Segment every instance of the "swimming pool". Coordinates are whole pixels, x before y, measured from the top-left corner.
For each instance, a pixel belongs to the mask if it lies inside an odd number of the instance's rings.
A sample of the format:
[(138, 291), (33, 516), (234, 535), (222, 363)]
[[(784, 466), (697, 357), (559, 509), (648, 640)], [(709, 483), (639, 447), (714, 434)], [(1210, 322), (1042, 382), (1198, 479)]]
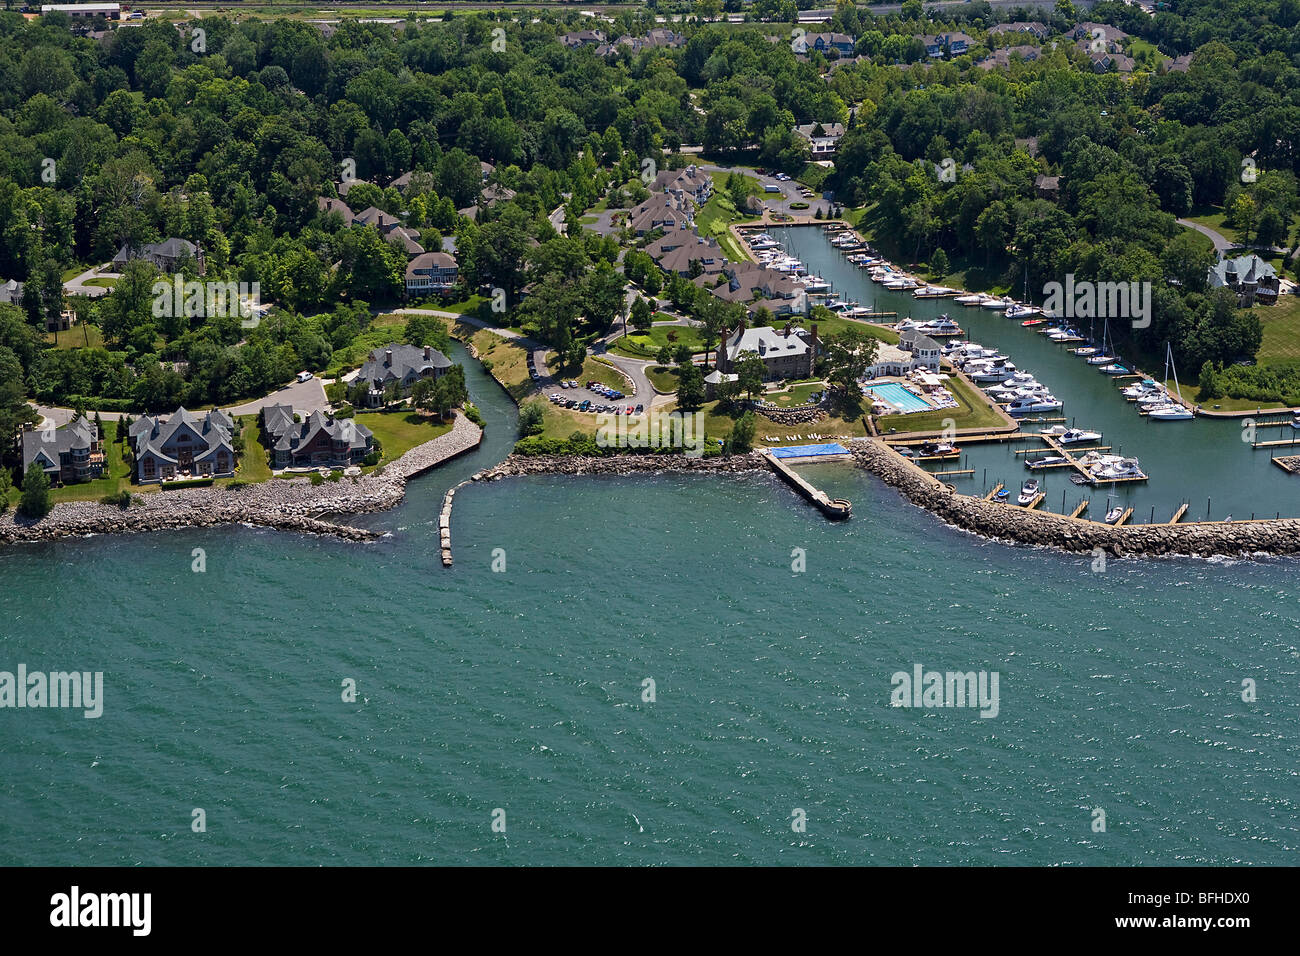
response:
[(931, 405), (900, 384), (896, 383), (887, 383), (870, 386), (867, 390), (877, 398), (893, 405), (905, 413), (924, 411), (928, 411), (932, 409)]

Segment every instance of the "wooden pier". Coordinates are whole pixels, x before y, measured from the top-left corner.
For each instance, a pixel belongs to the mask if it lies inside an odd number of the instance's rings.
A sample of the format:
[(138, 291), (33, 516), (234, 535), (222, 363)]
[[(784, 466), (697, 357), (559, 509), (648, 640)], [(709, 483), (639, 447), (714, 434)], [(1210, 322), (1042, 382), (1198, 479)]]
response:
[(1114, 526), (1117, 527), (1124, 525), (1132, 516), (1134, 509), (1130, 507), (1128, 507), (1115, 523)]
[(1296, 437), (1287, 439), (1264, 441), (1256, 441), (1251, 443), (1251, 447), (1255, 449), (1263, 448), (1286, 447), (1300, 445), (1300, 432)]
[(985, 500), (990, 501), (994, 500), (997, 493), (1003, 490), (1004, 486), (1000, 481), (989, 493), (985, 495)]
[(968, 477), (974, 475), (976, 469), (972, 469), (941, 471), (933, 472), (934, 476), (939, 478), (946, 477)]
[(1300, 474), (1300, 456), (1276, 456), (1271, 458), (1271, 462), (1290, 474)]
[(1045, 493), (1039, 492), (1030, 503), (1024, 506), (1028, 510), (1036, 510), (1046, 497)]
[(1183, 503), (1175, 512), (1168, 523), (1171, 524), (1177, 524), (1185, 515), (1189, 508), (1189, 503)]
[(1072, 518), (1079, 518), (1088, 507), (1091, 502), (1087, 499), (1083, 499), (1069, 516)]

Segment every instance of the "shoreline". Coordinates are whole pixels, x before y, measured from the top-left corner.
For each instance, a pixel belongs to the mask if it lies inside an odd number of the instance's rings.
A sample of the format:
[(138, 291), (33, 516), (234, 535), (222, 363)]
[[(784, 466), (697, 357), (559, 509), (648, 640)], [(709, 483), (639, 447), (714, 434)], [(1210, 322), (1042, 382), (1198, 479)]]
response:
[(11, 510), (0, 517), (0, 544), (47, 541), (101, 534), (118, 534), (243, 524), (308, 534), (327, 535), (354, 542), (374, 541), (386, 533), (322, 519), (324, 515), (358, 515), (390, 510), (403, 500), (407, 482), (432, 468), (480, 446), (483, 431), (458, 412), (451, 431), (411, 449), (376, 473), (313, 486), (308, 477), (290, 479), (272, 478), (258, 484), (151, 492), (135, 496), (129, 509), (90, 501), (59, 502), (45, 518), (30, 522)]

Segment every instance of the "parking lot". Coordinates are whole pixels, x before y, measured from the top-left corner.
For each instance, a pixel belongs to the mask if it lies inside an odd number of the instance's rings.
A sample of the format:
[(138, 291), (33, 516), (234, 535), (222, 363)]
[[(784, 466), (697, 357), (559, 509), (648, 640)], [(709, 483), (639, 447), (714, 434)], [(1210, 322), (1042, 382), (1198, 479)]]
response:
[(546, 393), (548, 399), (554, 404), (580, 411), (590, 412), (594, 414), (641, 414), (644, 410), (643, 406), (619, 391), (610, 389), (601, 383), (592, 381), (584, 384), (571, 379), (555, 383), (557, 387)]

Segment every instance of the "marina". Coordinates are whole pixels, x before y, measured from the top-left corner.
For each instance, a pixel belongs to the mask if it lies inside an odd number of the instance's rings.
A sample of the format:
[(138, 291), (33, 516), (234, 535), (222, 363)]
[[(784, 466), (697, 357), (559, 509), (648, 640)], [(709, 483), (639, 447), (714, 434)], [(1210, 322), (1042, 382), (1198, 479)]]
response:
[[(1204, 417), (1175, 424), (1134, 413), (1141, 405), (1121, 393), (1121, 388), (1142, 383), (1144, 376), (1121, 378), (1103, 374), (1064, 345), (1006, 318), (995, 309), (964, 303), (962, 295), (936, 301), (918, 300), (908, 292), (885, 289), (831, 246), (821, 228), (774, 227), (769, 230), (787, 250), (832, 283), (841, 294), (876, 311), (893, 312), (912, 321), (929, 321), (956, 307), (968, 338), (1006, 355), (1016, 366), (1032, 370), (1034, 377), (1063, 402), (1059, 413), (1033, 414), (1020, 419), (1022, 433), (1007, 435), (984, 431), (970, 436), (958, 434), (953, 442), (963, 450), (958, 463), (944, 470), (974, 470), (972, 493), (984, 496), (1002, 484), (1018, 489), (1026, 455), (1014, 455), (1033, 434), (1029, 429), (1050, 424), (1084, 425), (1103, 433), (1108, 453), (1139, 458), (1146, 480), (1120, 480), (1083, 486), (1102, 488), (1146, 522), (1151, 514), (1168, 516), (1187, 500), (1208, 503), (1208, 513), (1198, 508), (1198, 520), (1222, 519), (1233, 514), (1300, 515), (1296, 463), (1289, 468), (1274, 457), (1252, 455), (1253, 444), (1242, 441), (1242, 423), (1239, 419)], [(1300, 433), (1289, 428), (1290, 414), (1262, 412), (1256, 436), (1260, 448), (1300, 448)], [(1040, 470), (1047, 497), (1041, 508), (1060, 508), (1062, 491), (1079, 490), (1069, 477), (1084, 478), (1074, 466)], [(893, 446), (910, 447), (929, 439), (918, 437), (895, 441), (883, 435)], [(880, 428), (883, 434), (891, 423), (882, 418)]]

